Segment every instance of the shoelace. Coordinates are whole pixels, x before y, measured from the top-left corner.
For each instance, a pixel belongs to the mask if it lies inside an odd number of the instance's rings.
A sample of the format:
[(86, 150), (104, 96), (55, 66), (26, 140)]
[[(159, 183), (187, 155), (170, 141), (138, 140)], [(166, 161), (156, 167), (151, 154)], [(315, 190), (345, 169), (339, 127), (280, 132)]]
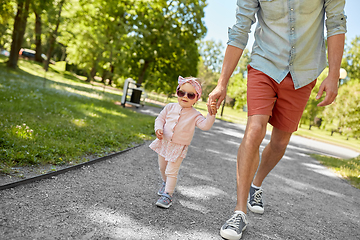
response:
[(241, 214), (234, 214), (227, 222), (228, 226), (232, 227), (238, 230), (240, 225), (241, 221), (245, 222)]
[(170, 203), (171, 201), (171, 199), (167, 198), (169, 197), (163, 196), (161, 197), (162, 201), (163, 201), (167, 203)]
[(255, 192), (253, 195), (254, 199), (253, 199), (256, 204), (261, 204), (262, 198), (262, 193), (263, 193), (262, 189), (260, 189), (256, 191)]

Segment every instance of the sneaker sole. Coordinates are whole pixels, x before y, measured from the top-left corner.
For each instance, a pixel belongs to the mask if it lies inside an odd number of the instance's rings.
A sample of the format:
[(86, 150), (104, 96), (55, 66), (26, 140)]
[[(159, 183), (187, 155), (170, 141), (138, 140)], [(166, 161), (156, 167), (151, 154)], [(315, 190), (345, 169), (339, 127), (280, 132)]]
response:
[[(227, 229), (223, 230), (221, 227), (220, 232), (221, 237), (225, 238), (223, 239), (232, 240), (238, 240), (242, 238), (242, 231), (240, 234), (232, 235), (228, 233), (228, 231), (225, 230)], [(246, 225), (242, 230), (243, 232), (246, 228)], [(229, 232), (235, 232), (235, 231), (230, 230)]]
[(251, 212), (261, 214), (265, 213), (264, 212), (264, 208), (262, 208), (258, 206), (252, 207), (248, 201), (247, 206)]
[(170, 204), (166, 205), (156, 202), (156, 205), (159, 207), (168, 209), (172, 204), (173, 203), (168, 203)]

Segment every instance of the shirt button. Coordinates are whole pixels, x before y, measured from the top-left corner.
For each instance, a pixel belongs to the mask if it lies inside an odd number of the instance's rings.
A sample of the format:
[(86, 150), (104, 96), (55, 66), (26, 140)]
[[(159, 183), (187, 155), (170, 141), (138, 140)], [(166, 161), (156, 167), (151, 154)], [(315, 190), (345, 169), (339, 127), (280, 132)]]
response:
[(295, 9), (291, 8), (290, 10), (293, 11)]
[(294, 27), (292, 27), (291, 30), (294, 31)]
[(292, 48), (293, 49), (295, 49), (294, 45)]

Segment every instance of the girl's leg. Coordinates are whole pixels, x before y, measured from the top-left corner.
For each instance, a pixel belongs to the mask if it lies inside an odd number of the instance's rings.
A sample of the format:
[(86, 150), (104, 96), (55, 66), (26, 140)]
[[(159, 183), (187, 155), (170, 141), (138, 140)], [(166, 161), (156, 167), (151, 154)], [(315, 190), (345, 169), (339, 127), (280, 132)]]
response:
[(166, 177), (165, 170), (166, 172), (167, 164), (169, 162), (165, 161), (165, 158), (160, 155), (158, 155), (158, 161), (160, 173), (162, 178), (163, 182), (166, 182), (167, 178)]
[(173, 193), (176, 185), (178, 172), (179, 172), (180, 166), (183, 160), (184, 159), (179, 157), (176, 161), (177, 162), (168, 162), (167, 165), (165, 173), (166, 175), (166, 181), (165, 192), (170, 193), (168, 194), (172, 196)]

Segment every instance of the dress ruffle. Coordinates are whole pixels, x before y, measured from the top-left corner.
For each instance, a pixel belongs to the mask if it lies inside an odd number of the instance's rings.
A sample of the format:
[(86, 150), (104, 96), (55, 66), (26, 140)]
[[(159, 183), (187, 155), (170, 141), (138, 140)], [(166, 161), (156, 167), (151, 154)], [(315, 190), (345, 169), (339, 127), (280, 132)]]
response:
[(182, 145), (171, 142), (168, 141), (164, 139), (160, 140), (156, 139), (148, 146), (157, 153), (165, 158), (165, 161), (174, 162), (180, 157), (185, 159), (188, 150), (188, 146), (186, 145)]

